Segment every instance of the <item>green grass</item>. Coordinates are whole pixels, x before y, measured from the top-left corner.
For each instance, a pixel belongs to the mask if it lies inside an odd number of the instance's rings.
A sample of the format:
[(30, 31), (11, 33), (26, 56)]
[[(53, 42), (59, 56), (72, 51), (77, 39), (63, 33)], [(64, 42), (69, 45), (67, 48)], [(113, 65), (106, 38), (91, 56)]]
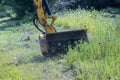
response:
[[(63, 64), (60, 64), (58, 65), (58, 60), (56, 59), (47, 59), (43, 57), (40, 50), (39, 43), (36, 42), (36, 40), (38, 40), (39, 33), (40, 35), (41, 33), (37, 31), (31, 23), (32, 22), (26, 23), (28, 22), (24, 23), (16, 24), (17, 22), (10, 24), (4, 24), (0, 25), (0, 30), (1, 28), (0, 35), (0, 80), (39, 80), (43, 78), (47, 79), (48, 80), (55, 80), (57, 78), (61, 78), (62, 74), (63, 73), (59, 70), (63, 68), (61, 65)], [(30, 36), (30, 41), (23, 42), (19, 42), (17, 41), (22, 40), (26, 38), (26, 36)], [(58, 66), (56, 66), (57, 64)]]
[(101, 16), (105, 12), (100, 12), (93, 10), (94, 11), (79, 10), (75, 11), (71, 11), (66, 13), (61, 17), (58, 17), (58, 19), (57, 24), (61, 26), (68, 27), (74, 29), (78, 29), (87, 28), (88, 30), (89, 45), (88, 43), (81, 44), (77, 46), (81, 49), (78, 50), (78, 48), (72, 49), (69, 50), (67, 57), (66, 55), (67, 63), (74, 68), (72, 69), (75, 70), (76, 76), (78, 80), (119, 80), (120, 72), (119, 74), (120, 68), (120, 60), (119, 62), (120, 56), (120, 37), (119, 33), (120, 33), (119, 27), (120, 29), (120, 16), (118, 17), (113, 18)]
[[(61, 28), (67, 29), (71, 28), (72, 29), (80, 29), (87, 28), (88, 32), (89, 44), (87, 43), (82, 44), (78, 45), (75, 49), (70, 49), (67, 55), (63, 56), (65, 60), (63, 62), (59, 62), (59, 58), (57, 57), (56, 59), (56, 57), (52, 59), (43, 57), (40, 51), (39, 44), (35, 42), (36, 38), (38, 41), (38, 37), (41, 33), (36, 30), (33, 26), (31, 22), (27, 22), (23, 23), (23, 21), (19, 21), (13, 22), (15, 21), (5, 22), (4, 24), (0, 24), (0, 80), (41, 80), (45, 78), (45, 79), (50, 80), (62, 80), (64, 79), (69, 80), (73, 80), (72, 78), (68, 78), (61, 70), (62, 70), (67, 67), (67, 68), (72, 67), (73, 71), (74, 71), (75, 75), (74, 77), (79, 80), (108, 80), (106, 79), (115, 80), (119, 80), (120, 72), (119, 74), (120, 68), (120, 34), (119, 36), (120, 30), (120, 17), (118, 16), (114, 18), (107, 17), (103, 16), (104, 12), (103, 11), (89, 10), (91, 11), (83, 10), (79, 10), (79, 9), (75, 11), (69, 11), (64, 13), (59, 16), (55, 24), (57, 26)], [(30, 36), (31, 41), (23, 42), (16, 42), (19, 40), (23, 40), (26, 36)], [(78, 47), (80, 47), (79, 51)]]

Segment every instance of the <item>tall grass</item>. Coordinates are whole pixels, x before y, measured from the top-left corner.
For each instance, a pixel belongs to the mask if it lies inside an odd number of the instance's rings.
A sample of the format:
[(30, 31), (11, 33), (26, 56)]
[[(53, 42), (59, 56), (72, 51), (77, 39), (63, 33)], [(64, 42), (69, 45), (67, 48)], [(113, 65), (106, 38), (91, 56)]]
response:
[(78, 46), (80, 49), (78, 51), (78, 48), (72, 49), (70, 49), (67, 56), (66, 55), (67, 63), (72, 66), (76, 74), (77, 79), (80, 80), (119, 80), (120, 78), (120, 72), (119, 74), (120, 68), (120, 60), (119, 62), (120, 56), (120, 37), (119, 33), (120, 33), (118, 29), (120, 24), (120, 18), (116, 17), (117, 18), (111, 18), (102, 16), (102, 13), (104, 12), (100, 12), (93, 10), (94, 11), (79, 10), (72, 12), (72, 11), (65, 13), (63, 17), (59, 17), (57, 23), (58, 24), (61, 26), (68, 27), (75, 29), (87, 28), (88, 30), (88, 35), (90, 43), (86, 43), (78, 45)]

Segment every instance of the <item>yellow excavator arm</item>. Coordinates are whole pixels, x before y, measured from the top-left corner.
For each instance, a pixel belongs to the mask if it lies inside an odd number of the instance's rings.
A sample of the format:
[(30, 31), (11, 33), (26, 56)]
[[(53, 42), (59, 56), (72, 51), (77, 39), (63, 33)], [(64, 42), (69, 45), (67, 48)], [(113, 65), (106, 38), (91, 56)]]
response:
[[(51, 11), (47, 0), (34, 0), (34, 4), (36, 9), (37, 17), (38, 18), (33, 19), (33, 22), (35, 26), (38, 30), (42, 32), (42, 34), (40, 34), (39, 39), (40, 48), (43, 55), (43, 56), (48, 57), (50, 57), (60, 53), (68, 53), (66, 52), (70, 49), (68, 49), (70, 46), (68, 45), (71, 45), (71, 49), (72, 48), (73, 48), (73, 50), (76, 45), (77, 44), (78, 44), (84, 41), (87, 42), (88, 42), (87, 33), (86, 35), (87, 31), (86, 29), (77, 30), (67, 31), (60, 32), (56, 32), (56, 30), (53, 26), (54, 22), (55, 22), (56, 18), (55, 16), (52, 16), (52, 12)], [(42, 25), (45, 30), (46, 31), (41, 30), (38, 26), (38, 25), (37, 21), (38, 22)], [(49, 25), (48, 23), (47, 23), (47, 19), (52, 19)], [(48, 13), (46, 15), (44, 12), (44, 11)]]
[[(36, 8), (36, 11), (39, 22), (44, 28), (46, 32), (44, 33), (52, 33), (56, 32), (56, 30), (53, 26), (54, 22), (55, 22), (56, 18), (55, 16), (51, 16), (53, 15), (51, 14), (49, 6), (47, 0), (34, 0), (34, 4)], [(45, 15), (43, 8), (43, 5), (44, 3), (49, 13), (47, 14), (49, 15)], [(42, 32), (44, 32), (42, 30), (37, 27), (39, 26), (35, 24), (35, 21), (33, 21), (36, 28)], [(47, 19), (52, 19), (49, 25), (48, 23), (47, 23)]]

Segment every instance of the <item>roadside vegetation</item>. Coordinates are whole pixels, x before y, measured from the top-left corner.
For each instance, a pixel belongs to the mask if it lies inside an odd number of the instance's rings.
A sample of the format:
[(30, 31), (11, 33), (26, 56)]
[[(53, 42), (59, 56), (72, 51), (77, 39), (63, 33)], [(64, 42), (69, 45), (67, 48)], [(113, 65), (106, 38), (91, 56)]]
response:
[[(87, 34), (89, 39), (89, 43), (80, 44), (79, 43), (75, 49), (70, 49), (67, 55), (61, 55), (63, 60), (59, 62), (59, 58), (58, 57), (50, 58), (44, 58), (41, 53), (39, 47), (38, 41), (38, 37), (40, 33), (34, 28), (32, 22), (27, 21), (29, 22), (14, 21), (0, 22), (0, 75), (0, 80), (53, 80), (74, 80), (73, 75), (69, 78), (65, 78), (69, 73), (64, 75), (64, 68), (67, 69), (71, 68), (73, 70), (74, 76), (77, 80), (119, 80), (120, 78), (120, 72), (119, 74), (120, 68), (120, 34), (120, 15), (118, 15), (112, 16), (112, 14), (107, 12), (104, 10), (99, 11), (93, 10), (84, 10), (78, 9), (74, 11), (71, 11), (73, 10), (66, 12), (62, 13), (59, 15), (57, 20), (55, 24), (57, 28), (78, 29), (82, 29), (84, 28), (88, 30)], [(17, 42), (20, 40), (24, 39), (26, 36), (30, 36), (30, 41), (25, 41)], [(79, 47), (80, 49), (77, 48)]]

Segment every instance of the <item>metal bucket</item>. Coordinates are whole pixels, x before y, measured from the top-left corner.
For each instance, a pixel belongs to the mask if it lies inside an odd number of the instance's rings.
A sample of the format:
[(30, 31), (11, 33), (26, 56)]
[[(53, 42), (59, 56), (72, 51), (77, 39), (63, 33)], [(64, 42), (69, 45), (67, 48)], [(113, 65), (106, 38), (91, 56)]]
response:
[(88, 42), (87, 31), (86, 29), (83, 29), (79, 30), (75, 30), (69, 31), (59, 32), (46, 34), (42, 34), (39, 36), (39, 40), (42, 54), (45, 56), (52, 56), (63, 53), (67, 53), (69, 45), (71, 45), (71, 47), (74, 47), (78, 44), (82, 42)]

